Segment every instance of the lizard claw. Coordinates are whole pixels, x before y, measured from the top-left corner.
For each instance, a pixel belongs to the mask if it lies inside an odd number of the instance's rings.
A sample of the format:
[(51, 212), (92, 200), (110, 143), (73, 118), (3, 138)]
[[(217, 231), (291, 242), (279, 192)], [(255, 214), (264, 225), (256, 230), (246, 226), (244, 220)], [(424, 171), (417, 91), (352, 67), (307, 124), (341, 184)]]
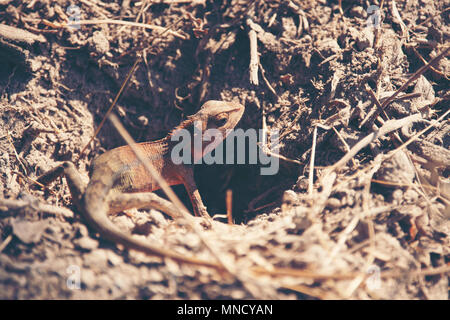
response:
[(200, 225), (206, 230), (211, 229), (212, 227), (212, 220), (209, 216), (207, 217), (201, 217), (201, 220)]
[(202, 206), (197, 210), (199, 211), (197, 215), (202, 219), (201, 223), (200, 224), (206, 229), (210, 229), (212, 226), (212, 219), (208, 212), (207, 213), (206, 207)]

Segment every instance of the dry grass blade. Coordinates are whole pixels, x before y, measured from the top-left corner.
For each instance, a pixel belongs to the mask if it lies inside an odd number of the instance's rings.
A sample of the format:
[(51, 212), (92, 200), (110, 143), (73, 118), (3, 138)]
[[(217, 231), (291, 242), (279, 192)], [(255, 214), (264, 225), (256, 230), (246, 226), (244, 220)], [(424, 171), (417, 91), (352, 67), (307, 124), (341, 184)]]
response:
[(314, 170), (314, 166), (316, 149), (317, 131), (317, 126), (314, 127), (313, 136), (313, 140), (311, 152), (310, 167), (309, 177), (308, 180), (308, 193), (311, 197), (313, 190), (313, 186)]
[(377, 104), (377, 109), (373, 112), (368, 114), (366, 118), (362, 121), (360, 127), (367, 123), (372, 123), (385, 108), (392, 102), (396, 99), (398, 95), (402, 92), (414, 81), (419, 78), (422, 74), (433, 66), (433, 65), (444, 57), (450, 49), (450, 46), (449, 46), (432, 59), (426, 64), (418, 69), (404, 84), (393, 93), (390, 97), (383, 101), (379, 107)]
[(12, 234), (10, 234), (6, 239), (5, 238), (1, 244), (0, 242), (0, 253), (6, 248), (13, 238)]
[[(251, 269), (251, 271), (258, 274), (264, 274), (276, 277), (290, 276), (293, 277), (313, 279), (320, 281), (327, 280), (351, 280), (361, 276), (366, 276), (367, 272), (362, 272), (354, 271), (356, 272), (334, 273), (336, 274), (315, 272), (310, 270), (306, 270), (290, 268), (276, 268), (272, 270), (267, 270), (260, 267), (255, 267)], [(440, 275), (450, 273), (450, 266), (442, 266), (442, 267), (417, 270), (394, 270), (384, 271), (380, 273), (380, 278), (392, 278), (408, 276), (412, 277), (421, 276)]]
[(84, 153), (90, 144), (93, 140), (98, 134), (103, 126), (107, 118), (116, 104), (122, 93), (126, 87), (131, 77), (134, 73), (136, 70), (138, 65), (141, 60), (141, 57), (138, 57), (127, 76), (120, 89), (111, 105), (108, 109), (105, 115), (96, 130), (94, 134), (89, 141), (81, 151), (78, 157), (78, 160), (80, 160), (84, 154)]
[(249, 28), (249, 33), (248, 33), (250, 44), (250, 62), (249, 67), (250, 73), (249, 78), (250, 76), (250, 83), (255, 85), (258, 86), (259, 84), (258, 77), (258, 73), (259, 59), (257, 45), (257, 39), (256, 26), (255, 28), (253, 22), (249, 17), (246, 21), (246, 23)]
[(394, 155), (400, 150), (406, 147), (413, 142), (419, 138), (420, 136), (433, 127), (437, 126), (450, 112), (450, 110), (448, 110), (436, 120), (432, 122), (432, 123), (422, 130), (414, 135), (410, 139), (400, 146), (394, 150), (387, 154), (387, 157), (390, 157)]
[(228, 224), (233, 224), (232, 206), (232, 194), (233, 196), (232, 190), (228, 189), (226, 192), (226, 204), (227, 216), (227, 220)]
[(72, 218), (75, 214), (70, 210), (63, 207), (58, 207), (38, 202), (32, 202), (24, 200), (2, 199), (0, 197), (0, 208), (4, 207), (8, 210), (17, 210), (22, 209), (27, 207), (31, 207), (39, 212), (44, 212), (52, 215), (61, 216)]
[(345, 155), (339, 161), (329, 168), (329, 170), (334, 171), (339, 169), (355, 156), (359, 151), (368, 145), (372, 142), (385, 135), (391, 132), (401, 128), (408, 125), (413, 122), (422, 119), (421, 115), (419, 113), (397, 120), (390, 120), (386, 121), (384, 125), (378, 130), (368, 135), (362, 139)]
[(28, 175), (27, 169), (26, 168), (20, 158), (14, 145), (9, 131), (7, 131), (7, 137), (11, 147), (13, 150), (15, 156), (21, 168), (26, 175)]
[[(387, 181), (375, 179), (371, 179), (371, 182), (377, 183), (382, 185), (400, 187), (411, 187), (414, 185), (412, 184), (398, 183), (390, 181)], [(436, 191), (437, 189), (436, 187), (428, 185), (423, 185), (424, 188), (429, 189), (433, 191)]]
[[(385, 109), (387, 105), (388, 105), (403, 91), (414, 81), (417, 79), (435, 63), (437, 62), (445, 56), (450, 49), (450, 46), (449, 46), (437, 55), (432, 59), (425, 65), (418, 69), (400, 88), (391, 96), (387, 99), (383, 101), (381, 105), (381, 109), (377, 109), (373, 115), (372, 114), (372, 119), (374, 119), (378, 116), (381, 111)], [(369, 121), (371, 120), (366, 120)]]
[[(97, 20), (82, 20), (71, 23), (64, 24), (63, 26), (68, 27), (72, 27), (76, 25), (86, 25), (109, 24), (116, 24), (130, 26), (143, 28), (152, 30), (156, 30), (162, 32), (166, 32), (166, 28), (160, 26), (141, 23), (127, 21), (108, 19), (101, 19)], [(186, 41), (186, 37), (178, 32), (172, 30), (168, 30), (169, 33)]]
[(384, 155), (378, 155), (372, 163), (372, 164), (358, 171), (350, 176), (346, 179), (338, 183), (335, 187), (336, 190), (341, 188), (350, 181), (367, 172), (371, 170), (375, 166), (379, 165), (379, 162), (385, 161), (391, 157), (393, 157), (396, 153), (405, 148), (410, 144), (416, 140), (423, 134), (427, 131), (436, 126), (450, 113), (450, 109), (429, 125), (425, 128), (413, 136), (407, 141), (395, 149)]

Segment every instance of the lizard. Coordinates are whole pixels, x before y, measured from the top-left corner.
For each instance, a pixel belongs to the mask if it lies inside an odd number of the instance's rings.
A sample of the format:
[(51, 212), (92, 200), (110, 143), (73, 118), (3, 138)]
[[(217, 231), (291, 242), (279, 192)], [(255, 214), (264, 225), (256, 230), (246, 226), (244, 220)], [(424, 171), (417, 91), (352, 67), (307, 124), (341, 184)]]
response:
[[(65, 176), (75, 207), (81, 214), (87, 224), (99, 233), (101, 237), (112, 242), (120, 244), (127, 248), (137, 250), (147, 254), (172, 258), (177, 261), (182, 262), (213, 267), (218, 267), (214, 263), (184, 256), (173, 251), (160, 248), (135, 237), (119, 229), (108, 217), (107, 213), (114, 213), (133, 208), (153, 207), (164, 212), (173, 217), (179, 217), (179, 213), (172, 203), (158, 196), (152, 192), (160, 188), (139, 160), (129, 145), (125, 145), (105, 152), (94, 160), (88, 185), (84, 186), (80, 175), (72, 162), (67, 161), (38, 177), (37, 182), (44, 184), (48, 184), (61, 176)], [(195, 215), (210, 218), (203, 203), (194, 179), (193, 164), (175, 164), (171, 158), (171, 151), (174, 145), (172, 138), (179, 130), (185, 129), (192, 133), (195, 126), (201, 126), (200, 130), (215, 129), (220, 131), (223, 141), (241, 118), (245, 108), (239, 103), (211, 100), (204, 103), (198, 112), (190, 116), (174, 129), (165, 137), (156, 141), (139, 143), (135, 144), (169, 185), (183, 184), (186, 189), (191, 201)], [(221, 140), (208, 143), (202, 140), (201, 157), (212, 151), (211, 144), (215, 149)], [(195, 148), (191, 148), (191, 157), (198, 157)]]

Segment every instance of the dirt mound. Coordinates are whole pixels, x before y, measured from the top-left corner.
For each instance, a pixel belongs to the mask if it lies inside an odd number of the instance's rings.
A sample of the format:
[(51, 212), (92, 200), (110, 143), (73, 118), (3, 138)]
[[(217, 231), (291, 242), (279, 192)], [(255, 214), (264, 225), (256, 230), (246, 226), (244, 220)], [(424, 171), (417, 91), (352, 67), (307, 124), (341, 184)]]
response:
[[(442, 1), (385, 2), (366, 8), (366, 1), (297, 1), (172, 1), (146, 2), (86, 0), (73, 7), (72, 1), (5, 1), (0, 1), (0, 241), (0, 299), (110, 299), (114, 298), (157, 299), (221, 299), (279, 298), (283, 299), (340, 298), (369, 299), (448, 299), (450, 248), (449, 131), (448, 113), (449, 63), (448, 56), (449, 14)], [(87, 183), (90, 161), (106, 150), (125, 144), (108, 120), (80, 159), (81, 153), (90, 140), (139, 56), (140, 60), (114, 110), (136, 141), (160, 139), (208, 99), (239, 101), (246, 109), (238, 128), (266, 129), (272, 136), (279, 131), (279, 150), (264, 150), (278, 153), (279, 169), (276, 175), (260, 175), (261, 164), (196, 165), (196, 181), (209, 213), (217, 216), (211, 227), (199, 234), (155, 210), (134, 210), (110, 217), (120, 228), (164, 248), (215, 262), (216, 256), (230, 269), (230, 275), (129, 251), (101, 239), (82, 221), (73, 205), (64, 179), (45, 189), (36, 186), (35, 178), (65, 160), (74, 161)], [(226, 190), (232, 190), (234, 224), (226, 224)], [(183, 188), (174, 188), (188, 207), (190, 202)]]

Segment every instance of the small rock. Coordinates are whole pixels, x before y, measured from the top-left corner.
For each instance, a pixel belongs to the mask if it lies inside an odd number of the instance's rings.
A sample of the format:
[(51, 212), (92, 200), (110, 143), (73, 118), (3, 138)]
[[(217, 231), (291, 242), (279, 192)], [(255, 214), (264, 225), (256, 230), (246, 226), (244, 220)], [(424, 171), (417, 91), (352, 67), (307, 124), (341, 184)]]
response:
[(97, 54), (102, 55), (106, 54), (110, 49), (109, 41), (108, 40), (104, 34), (100, 31), (95, 31), (93, 34), (92, 38), (89, 39), (89, 45), (90, 49), (97, 53)]
[(166, 226), (168, 225), (168, 221), (163, 215), (161, 212), (152, 209), (149, 214), (150, 216), (151, 221), (152, 221), (158, 226)]
[(292, 17), (282, 17), (282, 23), (284, 31), (283, 30), (282, 36), (288, 38), (292, 39), (296, 38), (297, 32), (297, 28)]
[(89, 237), (84, 237), (74, 240), (74, 243), (78, 248), (90, 251), (97, 248), (98, 246), (98, 241), (93, 239)]
[(396, 153), (393, 157), (383, 162), (381, 168), (377, 171), (376, 175), (378, 179), (390, 182), (403, 184), (407, 185), (412, 184), (415, 174), (414, 166), (413, 166), (406, 153), (402, 151)]
[(132, 220), (128, 217), (124, 215), (120, 216), (118, 216), (113, 218), (113, 222), (115, 223), (118, 228), (125, 232), (131, 232), (135, 226)]
[(401, 203), (403, 199), (403, 191), (400, 189), (396, 189), (392, 194), (393, 203), (396, 204), (401, 204)]
[(108, 263), (112, 266), (114, 266), (118, 265), (123, 262), (123, 258), (122, 257), (118, 255), (114, 252), (110, 250), (109, 249), (106, 253)]
[(360, 32), (359, 32), (356, 38), (356, 43), (359, 50), (361, 51), (365, 50), (365, 49), (373, 46), (374, 38), (374, 34), (372, 29), (370, 28), (365, 28)]
[(294, 191), (290, 190), (286, 190), (283, 195), (282, 202), (282, 207), (281, 205), (282, 211), (284, 211), (289, 210), (297, 201), (298, 197), (296, 193)]
[(93, 287), (97, 282), (97, 278), (95, 274), (92, 270), (87, 269), (83, 269), (81, 272), (81, 280), (84, 285), (89, 288), (89, 287)]
[(353, 17), (361, 18), (365, 18), (367, 17), (367, 13), (365, 9), (361, 6), (353, 6), (349, 11), (349, 15)]
[(418, 199), (418, 193), (414, 190), (410, 188), (404, 192), (404, 198), (407, 202), (411, 203), (415, 203)]
[(39, 242), (43, 232), (47, 226), (47, 221), (30, 221), (15, 219), (12, 223), (13, 232), (17, 238), (18, 238), (23, 242), (28, 244), (33, 243)]
[(416, 112), (417, 108), (422, 108), (423, 106), (431, 104), (434, 101), (435, 97), (435, 92), (431, 83), (422, 75), (418, 79), (415, 86), (414, 87), (413, 93), (420, 93), (420, 97), (416, 98), (414, 103), (415, 107), (413, 111), (408, 113)]
[(331, 209), (336, 209), (341, 207), (341, 205), (342, 205), (340, 200), (336, 198), (331, 197), (327, 200), (326, 207), (327, 207)]
[(76, 232), (77, 230), (77, 235), (79, 235), (81, 237), (88, 237), (89, 233), (87, 227), (83, 224), (78, 224), (75, 226)]

